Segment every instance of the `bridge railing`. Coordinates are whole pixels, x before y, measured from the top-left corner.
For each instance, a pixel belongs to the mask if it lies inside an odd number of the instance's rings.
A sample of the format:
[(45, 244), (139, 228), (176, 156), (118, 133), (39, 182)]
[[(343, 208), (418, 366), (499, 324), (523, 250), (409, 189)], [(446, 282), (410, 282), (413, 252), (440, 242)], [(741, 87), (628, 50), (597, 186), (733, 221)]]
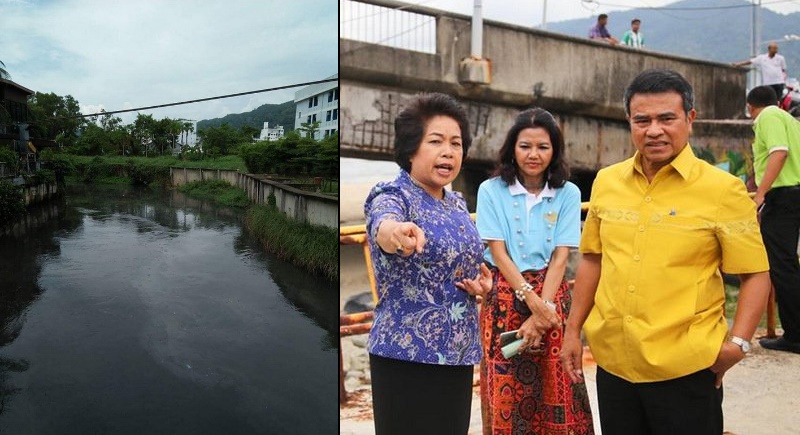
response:
[[(339, 382), (340, 404), (347, 402), (347, 394), (344, 384), (344, 373), (341, 338), (354, 335), (366, 334), (370, 331), (374, 317), (372, 311), (360, 312), (340, 315), (339, 364), (340, 369)], [(361, 245), (367, 269), (373, 303), (377, 304), (379, 298), (370, 253), (365, 224), (340, 227), (340, 245)], [(766, 315), (767, 313), (766, 326), (767, 332), (766, 336), (771, 338), (776, 337), (775, 294), (774, 286), (770, 292)], [(582, 202), (581, 207), (582, 212), (588, 211), (589, 202)], [(570, 288), (574, 285), (574, 280), (568, 280)], [(476, 216), (474, 212), (471, 216), (474, 222)]]
[(436, 54), (436, 19), (434, 15), (412, 12), (403, 10), (413, 5), (394, 2), (367, 2), (348, 0), (341, 0), (340, 5), (340, 38), (347, 39), (432, 54)]

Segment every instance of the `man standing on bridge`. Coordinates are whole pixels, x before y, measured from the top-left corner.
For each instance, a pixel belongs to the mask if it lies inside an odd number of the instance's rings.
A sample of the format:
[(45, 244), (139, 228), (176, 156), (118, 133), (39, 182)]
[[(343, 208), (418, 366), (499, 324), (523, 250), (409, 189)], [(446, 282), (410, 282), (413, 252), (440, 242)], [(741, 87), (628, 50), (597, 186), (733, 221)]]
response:
[[(572, 310), (566, 322), (561, 359), (573, 382), (582, 381), (582, 326), (598, 366), (596, 380), (602, 434), (721, 434), (723, 430), (722, 399), (722, 378), (726, 371), (743, 358), (750, 348), (750, 340), (766, 306), (769, 290), (768, 261), (757, 223), (755, 207), (741, 180), (695, 157), (688, 142), (696, 114), (692, 86), (679, 74), (670, 70), (648, 70), (637, 76), (624, 92), (624, 105), (636, 154), (631, 158), (600, 170), (594, 182), (579, 250), (583, 254), (576, 274)], [(720, 271), (739, 275), (741, 283), (736, 313), (730, 331), (725, 316), (725, 291)]]
[(733, 65), (739, 67), (751, 64), (760, 70), (763, 85), (767, 85), (773, 88), (777, 97), (776, 101), (782, 97), (783, 92), (787, 75), (787, 66), (785, 58), (778, 53), (778, 47), (777, 42), (771, 42), (768, 46), (768, 52), (765, 54), (761, 54), (749, 60), (733, 63)]
[(619, 42), (619, 40), (611, 35), (607, 29), (606, 25), (608, 21), (608, 14), (600, 14), (597, 19), (596, 24), (590, 28), (588, 37), (594, 40), (605, 41), (612, 45), (617, 45)]
[(757, 190), (753, 199), (760, 212), (761, 229), (770, 264), (770, 276), (775, 289), (781, 325), (784, 331), (783, 336), (775, 338), (764, 338), (760, 340), (761, 346), (768, 349), (800, 353), (800, 267), (797, 250), (800, 233), (800, 123), (792, 116), (775, 105), (776, 98), (771, 86), (760, 86), (752, 89), (747, 96), (747, 106), (754, 120), (753, 163)]

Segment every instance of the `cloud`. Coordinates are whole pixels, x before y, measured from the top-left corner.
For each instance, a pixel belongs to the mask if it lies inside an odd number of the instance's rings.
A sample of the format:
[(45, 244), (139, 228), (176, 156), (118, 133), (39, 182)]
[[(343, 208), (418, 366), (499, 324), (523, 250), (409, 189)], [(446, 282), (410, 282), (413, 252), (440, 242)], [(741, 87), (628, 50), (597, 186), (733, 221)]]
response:
[[(338, 63), (338, 37), (337, 4), (329, 0), (294, 0), (290, 2), (267, 2), (247, 0), (203, 1), (175, 0), (150, 0), (115, 2), (94, 0), (18, 1), (0, 0), (4, 28), (0, 36), (0, 57), (15, 82), (35, 91), (71, 95), (85, 107), (102, 107), (110, 111), (218, 96), (322, 79), (336, 72)], [(280, 103), (293, 99), (295, 89), (147, 111), (157, 117), (205, 119), (246, 111), (265, 103)], [(127, 123), (136, 116), (121, 116)]]

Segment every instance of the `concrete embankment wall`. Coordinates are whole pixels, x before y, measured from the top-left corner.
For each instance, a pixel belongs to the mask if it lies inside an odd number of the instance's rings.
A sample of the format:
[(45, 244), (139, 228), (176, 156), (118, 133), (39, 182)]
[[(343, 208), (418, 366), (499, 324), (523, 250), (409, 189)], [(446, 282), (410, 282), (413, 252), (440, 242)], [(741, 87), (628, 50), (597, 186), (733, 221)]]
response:
[(53, 201), (61, 198), (63, 193), (60, 187), (55, 183), (41, 183), (21, 186), (26, 208), (25, 214), (21, 219), (11, 226), (4, 229), (0, 228), (0, 236), (5, 235), (21, 236), (31, 229), (40, 227), (54, 217), (57, 217), (61, 211), (61, 206), (60, 201)]
[(23, 186), (23, 192), (26, 206), (43, 202), (49, 200), (54, 197), (61, 195), (61, 191), (58, 185), (55, 183), (44, 183), (27, 185)]
[(270, 195), (274, 195), (277, 208), (287, 216), (299, 222), (325, 226), (331, 228), (339, 228), (338, 211), (339, 199), (335, 197), (302, 190), (259, 176), (251, 174), (244, 174), (234, 170), (179, 168), (170, 168), (172, 186), (179, 186), (191, 182), (209, 180), (223, 180), (246, 191), (251, 201), (256, 204), (266, 205)]

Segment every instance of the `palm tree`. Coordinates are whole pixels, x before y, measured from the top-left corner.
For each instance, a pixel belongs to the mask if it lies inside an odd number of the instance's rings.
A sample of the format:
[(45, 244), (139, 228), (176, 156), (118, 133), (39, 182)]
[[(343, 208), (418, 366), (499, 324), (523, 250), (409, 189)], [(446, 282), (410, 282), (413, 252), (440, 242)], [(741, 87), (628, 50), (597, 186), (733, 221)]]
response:
[(10, 80), (11, 77), (7, 70), (5, 68), (4, 62), (0, 61), (0, 79), (6, 79)]

